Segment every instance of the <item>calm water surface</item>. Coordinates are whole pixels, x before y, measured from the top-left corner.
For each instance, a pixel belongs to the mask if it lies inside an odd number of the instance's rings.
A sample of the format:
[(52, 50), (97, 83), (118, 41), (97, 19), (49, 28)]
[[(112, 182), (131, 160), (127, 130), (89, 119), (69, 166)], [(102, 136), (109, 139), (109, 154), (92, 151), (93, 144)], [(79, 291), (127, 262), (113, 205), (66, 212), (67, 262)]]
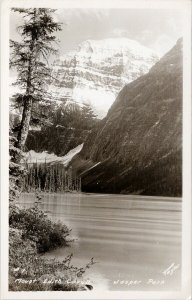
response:
[[(73, 264), (77, 266), (85, 266), (93, 256), (96, 262), (86, 274), (86, 278), (90, 280), (94, 285), (94, 289), (126, 291), (131, 290), (171, 290), (180, 288), (181, 262), (181, 199), (177, 198), (133, 196), (124, 195), (90, 194), (68, 194), (42, 194), (42, 202), (39, 207), (47, 212), (51, 219), (55, 221), (59, 220), (65, 223), (68, 227), (72, 229), (72, 235), (76, 240), (72, 243), (70, 247), (57, 249), (47, 254), (47, 256), (54, 256), (58, 259), (62, 259), (73, 252)], [(26, 193), (21, 195), (20, 202), (23, 206), (28, 207), (33, 206), (35, 195)], [(168, 275), (161, 273), (172, 265), (173, 272), (168, 272)]]

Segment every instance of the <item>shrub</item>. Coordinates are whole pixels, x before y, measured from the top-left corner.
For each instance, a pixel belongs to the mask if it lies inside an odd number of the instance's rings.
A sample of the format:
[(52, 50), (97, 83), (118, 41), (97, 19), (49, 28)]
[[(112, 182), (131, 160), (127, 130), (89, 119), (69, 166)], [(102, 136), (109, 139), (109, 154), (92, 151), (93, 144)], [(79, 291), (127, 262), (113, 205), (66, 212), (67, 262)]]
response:
[[(87, 290), (87, 285), (83, 283), (82, 278), (86, 270), (94, 264), (93, 259), (84, 267), (78, 268), (72, 265), (72, 254), (68, 256), (62, 261), (58, 261), (55, 259), (48, 259), (39, 255), (37, 249), (37, 244), (26, 236), (23, 239), (23, 233), (21, 229), (17, 229), (10, 227), (9, 234), (9, 290), (12, 291), (74, 291)], [(18, 224), (18, 220), (13, 224)], [(10, 211), (17, 211), (17, 209), (13, 210)]]
[(36, 207), (31, 208), (27, 209), (21, 209), (13, 205), (12, 204), (10, 211), (9, 219), (9, 223), (10, 227), (13, 227), (22, 230), (22, 235), (23, 239), (29, 239), (36, 242), (38, 252), (43, 253), (57, 247), (63, 246), (67, 246), (67, 242), (66, 239), (70, 232), (66, 225), (59, 223), (55, 223), (50, 220), (43, 211), (40, 210)]
[[(78, 290), (79, 286), (76, 284), (64, 283), (71, 278), (75, 278), (77, 273), (78, 269), (70, 265), (72, 256), (68, 256), (63, 262), (58, 262), (54, 259), (49, 260), (38, 255), (37, 252), (36, 243), (26, 238), (25, 241), (22, 237), (22, 230), (10, 228), (9, 235), (9, 290), (16, 291), (29, 291), (36, 290), (34, 291), (53, 290)], [(45, 283), (45, 279), (50, 280), (51, 279), (53, 283)], [(57, 284), (58, 279), (61, 280), (62, 284)]]

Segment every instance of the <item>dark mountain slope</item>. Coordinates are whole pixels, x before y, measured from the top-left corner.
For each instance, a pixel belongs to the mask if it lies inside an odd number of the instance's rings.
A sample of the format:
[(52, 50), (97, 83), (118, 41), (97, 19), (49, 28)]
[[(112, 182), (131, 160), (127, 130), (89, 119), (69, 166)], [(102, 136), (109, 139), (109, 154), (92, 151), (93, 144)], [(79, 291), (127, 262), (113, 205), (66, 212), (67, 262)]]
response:
[(181, 196), (182, 174), (181, 175), (182, 164), (182, 52), (182, 42), (180, 39), (174, 48), (167, 53), (147, 74), (127, 85), (122, 89), (107, 115), (90, 134), (81, 152), (72, 162), (78, 173), (82, 174), (83, 191), (91, 192), (124, 193), (136, 193), (154, 195)]

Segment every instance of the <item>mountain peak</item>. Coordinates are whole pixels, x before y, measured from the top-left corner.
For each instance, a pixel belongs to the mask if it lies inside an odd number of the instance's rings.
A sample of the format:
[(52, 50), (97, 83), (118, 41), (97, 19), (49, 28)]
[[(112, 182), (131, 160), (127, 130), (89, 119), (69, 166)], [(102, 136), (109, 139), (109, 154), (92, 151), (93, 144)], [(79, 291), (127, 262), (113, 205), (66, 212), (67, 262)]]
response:
[(125, 54), (129, 51), (129, 52), (133, 52), (142, 56), (148, 56), (155, 55), (153, 56), (157, 58), (157, 54), (151, 49), (142, 45), (138, 42), (125, 37), (117, 37), (115, 38), (108, 38), (100, 40), (97, 40), (89, 39), (81, 43), (78, 48), (78, 51), (83, 51), (87, 52), (92, 53), (95, 51), (103, 53), (108, 51), (108, 55), (115, 52)]
[(76, 158), (75, 164), (80, 163), (79, 172), (82, 176), (83, 191), (89, 192), (124, 193), (136, 193), (148, 195), (180, 196), (182, 188), (181, 164), (182, 158), (181, 149), (182, 141), (182, 49), (179, 42), (145, 75), (128, 84), (121, 90), (119, 94), (107, 115), (89, 135), (80, 154)]
[(56, 82), (57, 88), (55, 89), (53, 85), (49, 89), (55, 91), (60, 98), (66, 99), (69, 101), (75, 101), (79, 103), (90, 103), (92, 106), (96, 114), (100, 117), (104, 117), (122, 87), (126, 84), (134, 80), (140, 76), (148, 72), (152, 65), (158, 61), (158, 57), (152, 50), (141, 45), (137, 42), (126, 38), (109, 38), (101, 40), (87, 40), (81, 43), (76, 51), (65, 53), (67, 54), (55, 62), (53, 70), (53, 76), (59, 80)]

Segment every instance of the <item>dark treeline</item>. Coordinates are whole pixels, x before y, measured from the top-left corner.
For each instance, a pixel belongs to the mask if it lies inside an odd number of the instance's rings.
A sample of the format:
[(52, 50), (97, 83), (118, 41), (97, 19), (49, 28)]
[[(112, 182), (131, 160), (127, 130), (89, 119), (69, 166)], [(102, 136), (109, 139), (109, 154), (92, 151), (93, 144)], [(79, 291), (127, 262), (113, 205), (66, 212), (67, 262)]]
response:
[[(49, 123), (46, 122), (40, 126), (41, 130), (30, 130), (26, 143), (26, 151), (33, 150), (37, 152), (47, 151), (50, 153), (54, 153), (59, 156), (62, 156), (72, 149), (85, 142), (86, 139), (89, 133), (98, 121), (98, 120), (92, 109), (90, 105), (84, 105), (81, 108), (78, 104), (72, 103), (64, 103), (59, 106), (53, 104), (48, 111), (48, 117)], [(34, 119), (33, 122), (34, 125)]]
[[(32, 115), (30, 123), (30, 129), (27, 138), (25, 147), (25, 151), (33, 150), (37, 152), (47, 151), (50, 153), (54, 153), (59, 156), (62, 156), (72, 149), (85, 142), (88, 135), (92, 129), (99, 121), (93, 110), (91, 106), (85, 103), (82, 107), (76, 103), (66, 103), (65, 100), (62, 104), (58, 105), (53, 101), (49, 103), (34, 103), (33, 108)], [(17, 135), (18, 131), (20, 128), (20, 120), (18, 114), (10, 114), (10, 120), (12, 129), (14, 134)]]
[(74, 191), (79, 192), (81, 191), (81, 178), (74, 175), (71, 168), (67, 170), (63, 165), (59, 164), (52, 165), (45, 163), (40, 164), (35, 163), (31, 164), (26, 165), (27, 170), (27, 174), (23, 177), (23, 192), (32, 192), (37, 190), (47, 192), (70, 192)]
[[(176, 151), (167, 156), (152, 163), (147, 166), (143, 166), (139, 165), (135, 162), (129, 162), (134, 166), (131, 168), (126, 170), (125, 164), (121, 163), (122, 162), (116, 163), (107, 160), (82, 175), (82, 192), (108, 193), (137, 194), (159, 196), (180, 197), (182, 194), (182, 155), (180, 151)], [(100, 184), (97, 184), (98, 180)]]

